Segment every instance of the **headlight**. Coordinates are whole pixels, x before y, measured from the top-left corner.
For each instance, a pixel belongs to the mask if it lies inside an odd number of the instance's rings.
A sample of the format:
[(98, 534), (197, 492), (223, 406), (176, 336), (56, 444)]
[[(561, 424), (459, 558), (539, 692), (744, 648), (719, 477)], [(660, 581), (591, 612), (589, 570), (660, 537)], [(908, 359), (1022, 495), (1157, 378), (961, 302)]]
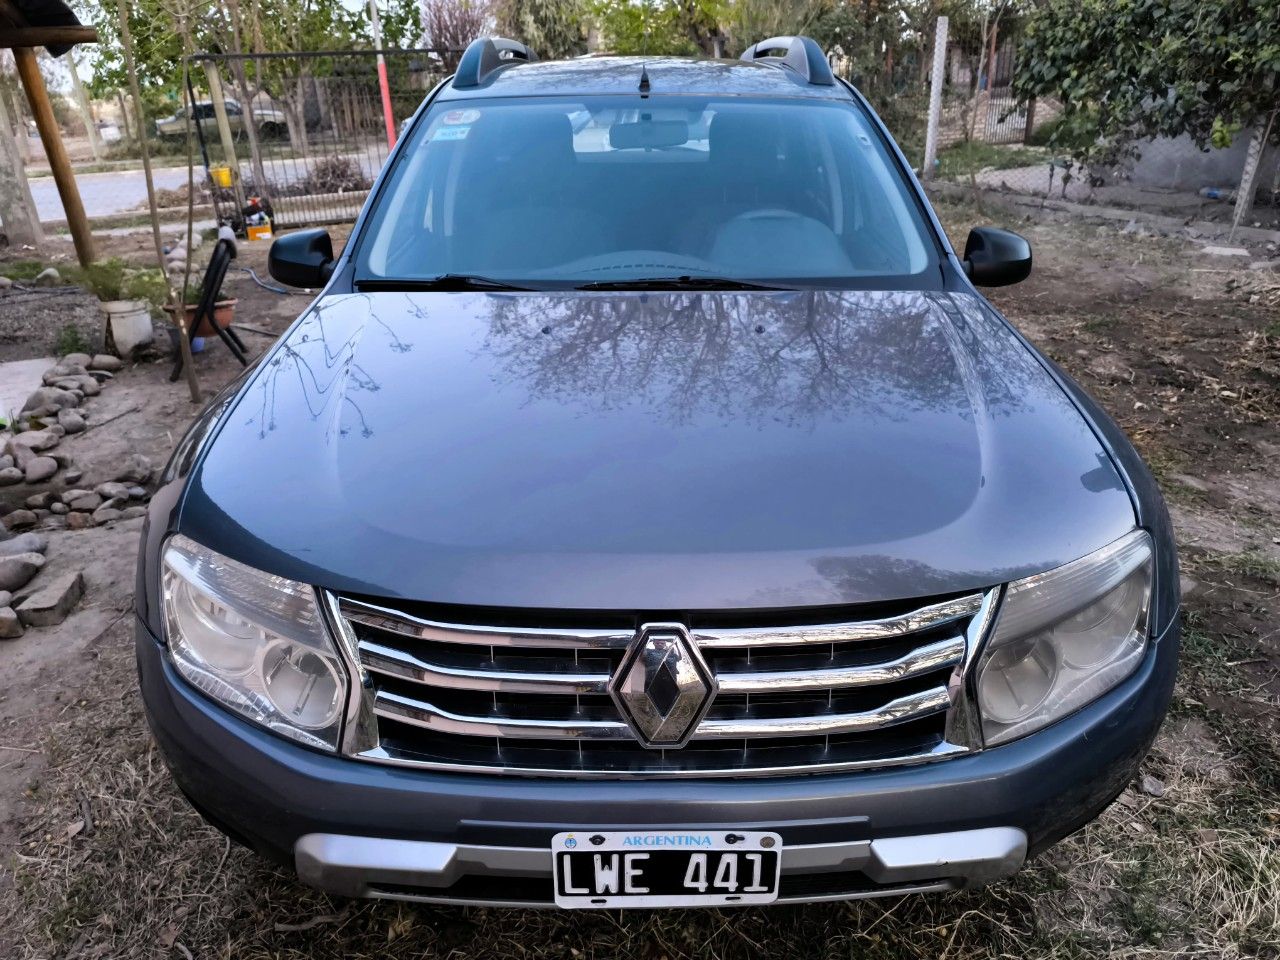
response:
[(1082, 559), (1008, 585), (996, 624), (977, 667), (977, 689), (986, 745), (1004, 743), (1043, 727), (1086, 705), (1130, 675), (1138, 666), (1146, 649), (1152, 573), (1152, 551), (1150, 535), (1139, 530)]
[(179, 535), (168, 540), (163, 555), (163, 590), (166, 636), (172, 660), (179, 673), (202, 692), (243, 716), (275, 732), (314, 747), (336, 751), (347, 690), (346, 670), (326, 630), (312, 587), (245, 566)]

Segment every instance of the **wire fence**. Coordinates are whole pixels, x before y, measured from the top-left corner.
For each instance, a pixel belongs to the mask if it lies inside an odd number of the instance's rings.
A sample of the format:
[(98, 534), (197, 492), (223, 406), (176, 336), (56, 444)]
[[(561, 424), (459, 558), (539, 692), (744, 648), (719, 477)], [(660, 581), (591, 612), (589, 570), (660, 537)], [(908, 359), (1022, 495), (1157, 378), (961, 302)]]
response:
[(457, 51), (440, 48), (386, 51), (387, 103), (380, 88), (376, 52), (364, 51), (193, 57), (191, 103), (214, 105), (221, 99), (227, 106), (225, 127), (210, 108), (195, 126), (215, 214), (221, 222), (252, 221), (259, 209), (281, 227), (354, 220), (402, 125), (429, 92), (451, 69)]

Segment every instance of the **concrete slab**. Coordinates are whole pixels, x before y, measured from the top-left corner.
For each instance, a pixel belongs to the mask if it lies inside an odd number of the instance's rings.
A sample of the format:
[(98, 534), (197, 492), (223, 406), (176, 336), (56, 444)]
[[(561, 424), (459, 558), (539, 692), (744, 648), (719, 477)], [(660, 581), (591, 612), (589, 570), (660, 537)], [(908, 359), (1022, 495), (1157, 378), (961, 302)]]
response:
[(42, 385), (42, 374), (57, 362), (54, 358), (36, 358), (32, 359), (0, 363), (0, 418), (7, 423), (20, 411), (28, 396), (36, 389)]

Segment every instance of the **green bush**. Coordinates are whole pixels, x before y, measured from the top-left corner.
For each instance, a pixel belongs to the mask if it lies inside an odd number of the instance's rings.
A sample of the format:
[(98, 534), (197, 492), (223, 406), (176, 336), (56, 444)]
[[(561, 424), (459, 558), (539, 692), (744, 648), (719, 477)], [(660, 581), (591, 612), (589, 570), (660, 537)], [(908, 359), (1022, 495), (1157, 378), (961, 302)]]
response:
[(55, 351), (57, 356), (61, 357), (73, 353), (88, 353), (92, 352), (88, 343), (80, 329), (73, 325), (68, 324), (61, 328), (55, 342)]
[(1032, 146), (1052, 147), (1061, 152), (1072, 152), (1086, 150), (1094, 140), (1088, 133), (1071, 129), (1060, 115), (1036, 127), (1029, 141)]

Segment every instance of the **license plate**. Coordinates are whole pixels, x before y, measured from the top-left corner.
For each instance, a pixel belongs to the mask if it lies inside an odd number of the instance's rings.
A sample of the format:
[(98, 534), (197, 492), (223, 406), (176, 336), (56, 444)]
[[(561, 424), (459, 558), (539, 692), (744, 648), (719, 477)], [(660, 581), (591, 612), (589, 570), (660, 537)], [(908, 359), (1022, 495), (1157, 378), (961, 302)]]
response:
[(673, 907), (766, 904), (777, 900), (782, 844), (777, 833), (756, 831), (582, 831), (559, 833), (551, 840), (556, 904), (564, 908)]

